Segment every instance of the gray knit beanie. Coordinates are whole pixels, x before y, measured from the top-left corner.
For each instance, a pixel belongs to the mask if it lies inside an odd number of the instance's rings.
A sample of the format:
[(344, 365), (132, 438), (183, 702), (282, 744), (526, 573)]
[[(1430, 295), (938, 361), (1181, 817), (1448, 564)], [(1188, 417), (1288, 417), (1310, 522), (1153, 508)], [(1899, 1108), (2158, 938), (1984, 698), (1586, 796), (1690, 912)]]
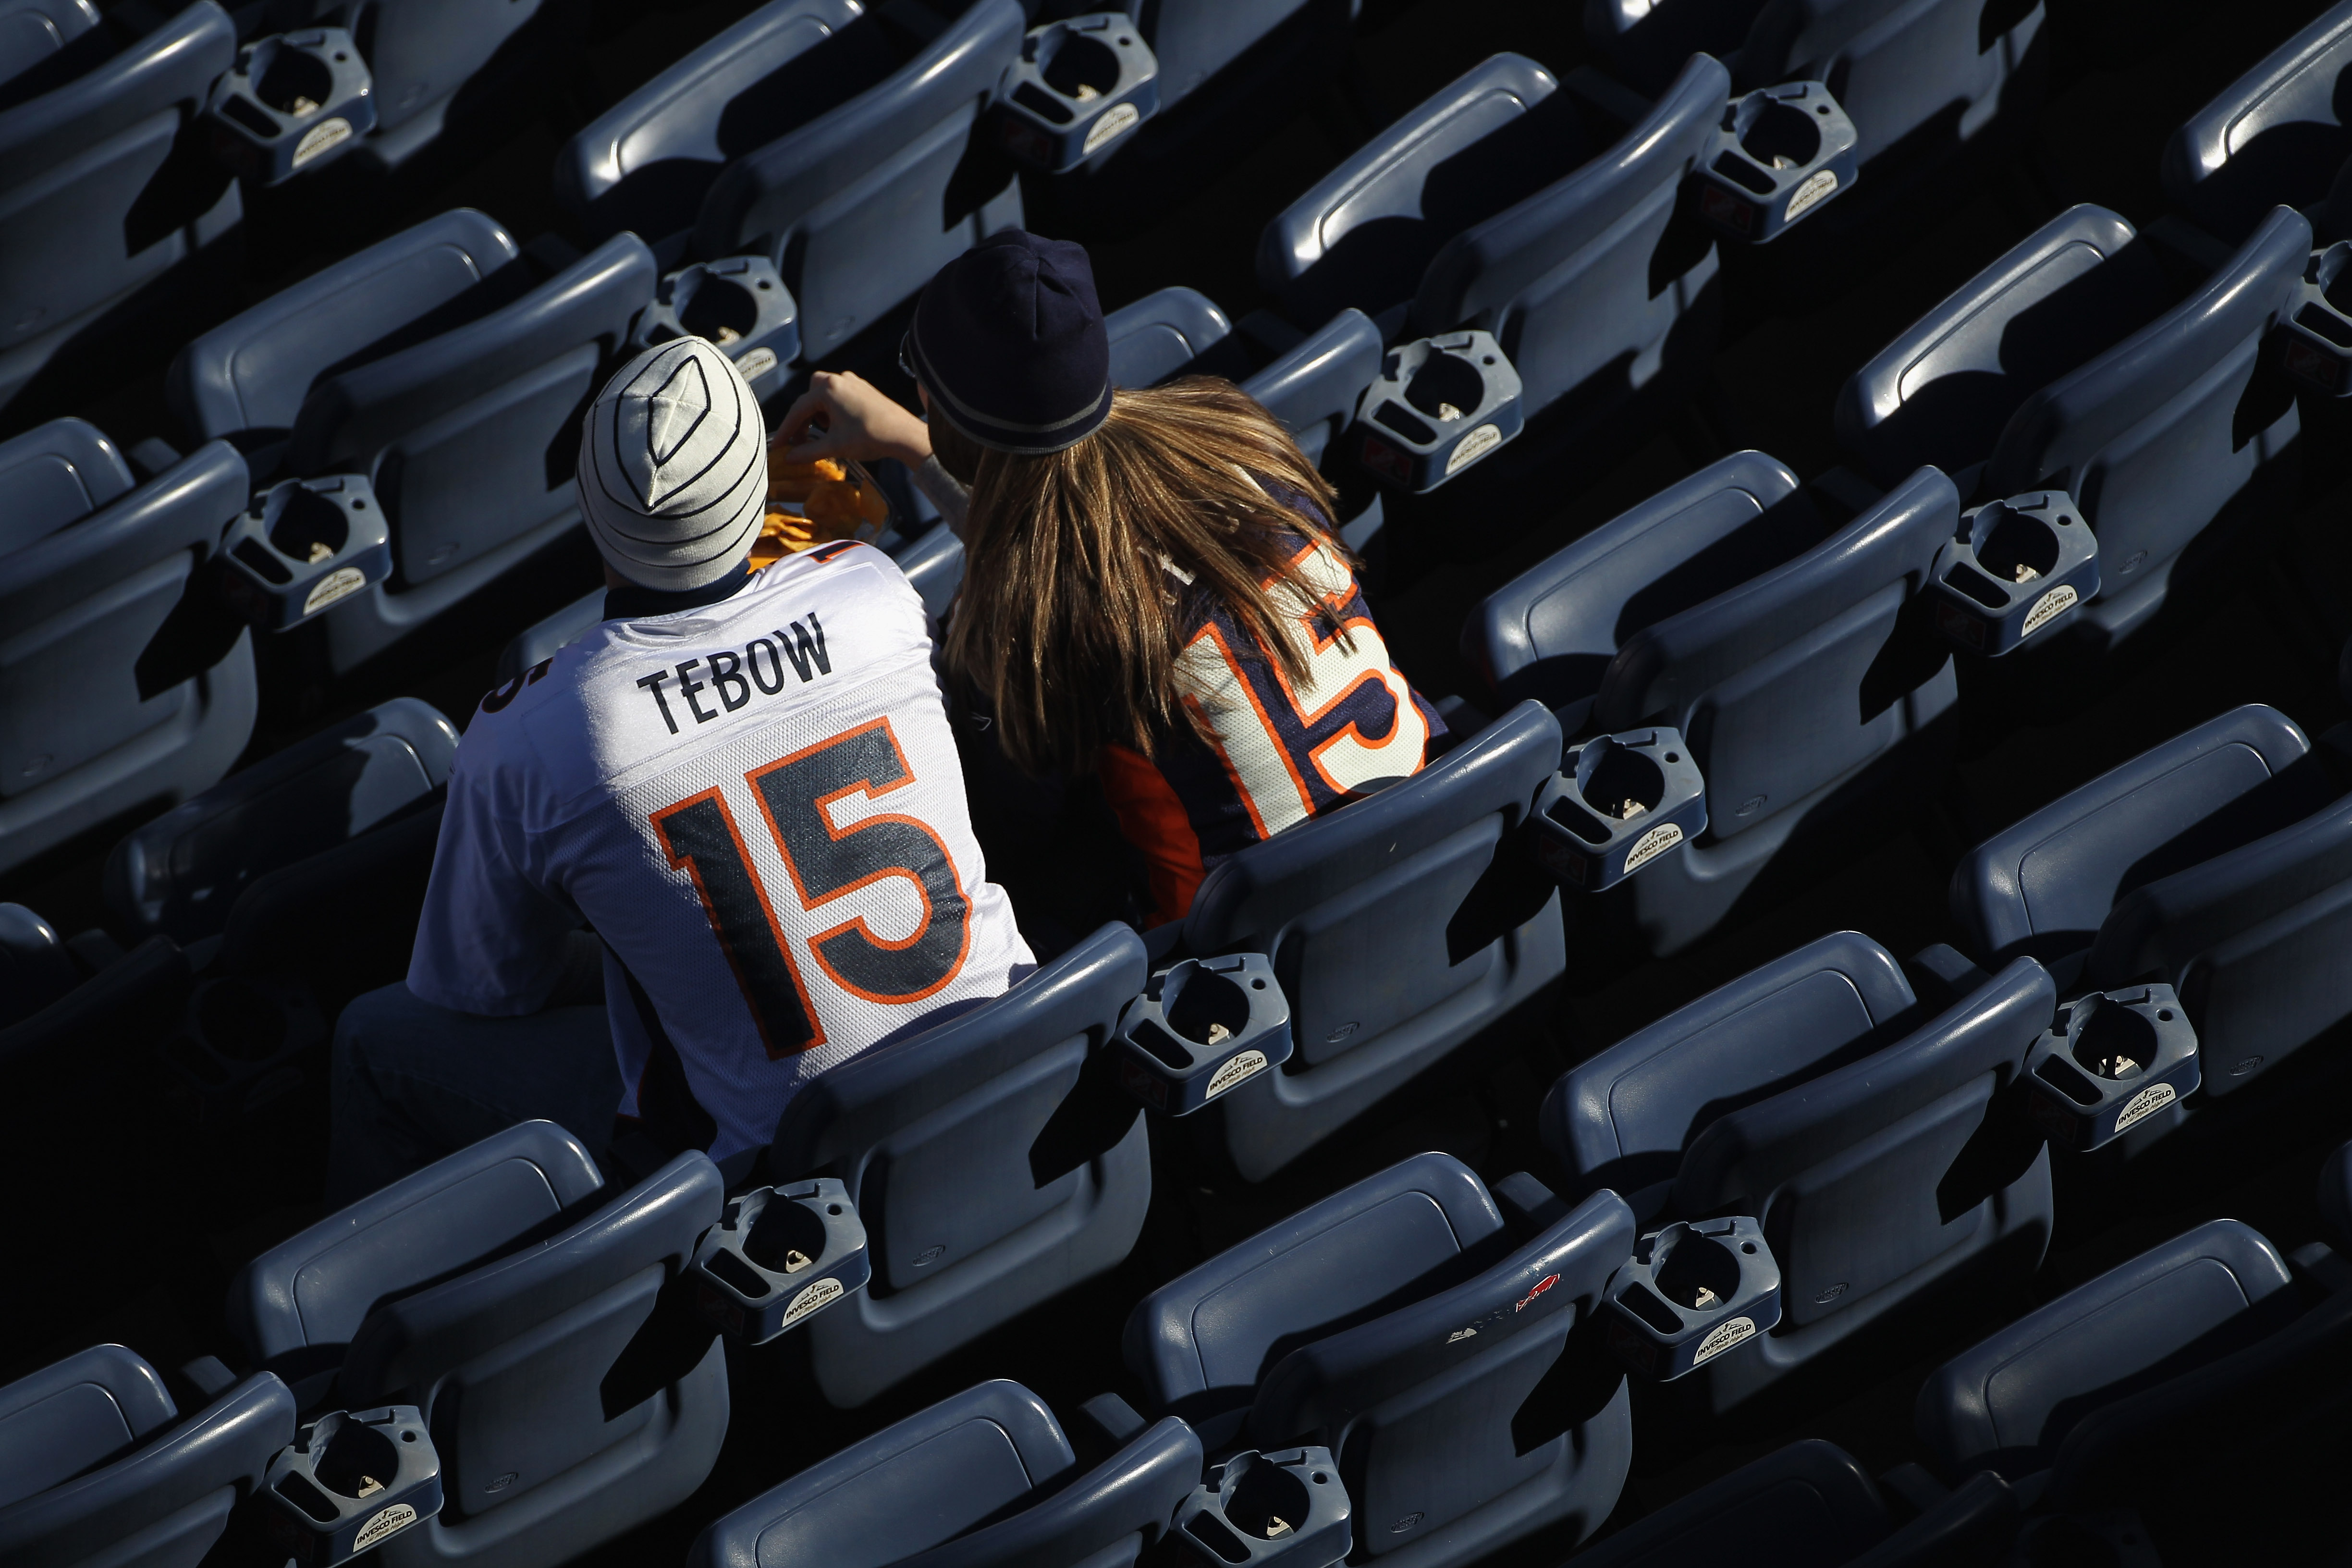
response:
[(619, 574), (644, 587), (674, 593), (701, 587), (722, 577), (744, 559), (761, 530), (767, 484), (765, 430), (758, 401), (733, 363), (703, 338), (687, 336), (666, 342), (636, 356), (614, 375), (585, 416), (576, 479), (583, 518), (603, 557)]

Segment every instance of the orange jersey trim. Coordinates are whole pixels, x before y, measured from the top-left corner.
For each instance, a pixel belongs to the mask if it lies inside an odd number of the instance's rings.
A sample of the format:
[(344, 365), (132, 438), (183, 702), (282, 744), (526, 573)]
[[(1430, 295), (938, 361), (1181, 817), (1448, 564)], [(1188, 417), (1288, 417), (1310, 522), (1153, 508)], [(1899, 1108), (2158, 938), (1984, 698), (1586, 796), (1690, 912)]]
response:
[(1107, 798), (1119, 822), (1122, 833), (1146, 858), (1152, 909), (1148, 924), (1155, 927), (1184, 917), (1206, 873), (1200, 845), (1185, 805), (1154, 763), (1128, 747), (1105, 745), (1097, 769)]

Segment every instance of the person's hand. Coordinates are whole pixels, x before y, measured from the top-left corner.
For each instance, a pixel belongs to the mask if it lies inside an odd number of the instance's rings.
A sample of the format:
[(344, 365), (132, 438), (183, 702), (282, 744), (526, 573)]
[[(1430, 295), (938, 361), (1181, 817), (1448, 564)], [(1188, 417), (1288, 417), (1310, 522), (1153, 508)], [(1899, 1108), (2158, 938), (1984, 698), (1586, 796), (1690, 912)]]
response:
[(863, 460), (887, 457), (918, 468), (931, 452), (928, 427), (920, 418), (854, 374), (820, 372), (813, 376), (810, 389), (792, 405), (770, 447), (771, 458), (803, 463), (826, 458)]

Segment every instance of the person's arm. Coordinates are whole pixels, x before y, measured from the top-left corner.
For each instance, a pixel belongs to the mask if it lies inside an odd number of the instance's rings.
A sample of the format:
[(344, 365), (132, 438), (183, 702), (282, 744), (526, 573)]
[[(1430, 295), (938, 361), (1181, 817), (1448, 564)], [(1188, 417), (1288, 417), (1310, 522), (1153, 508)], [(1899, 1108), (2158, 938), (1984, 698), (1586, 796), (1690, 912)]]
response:
[(770, 460), (805, 463), (830, 457), (862, 461), (884, 458), (896, 459), (908, 468), (914, 482), (961, 539), (968, 507), (968, 490), (942, 468), (932, 450), (929, 427), (922, 419), (854, 374), (817, 373), (809, 388), (788, 411), (770, 447)]
[(510, 856), (506, 824), (478, 774), (461, 765), (450, 779), (450, 792), (406, 979), (410, 991), (423, 1001), (456, 1011), (486, 1016), (520, 1016), (539, 1012), (563, 975), (568, 935), (582, 924), (579, 914), (522, 873)]

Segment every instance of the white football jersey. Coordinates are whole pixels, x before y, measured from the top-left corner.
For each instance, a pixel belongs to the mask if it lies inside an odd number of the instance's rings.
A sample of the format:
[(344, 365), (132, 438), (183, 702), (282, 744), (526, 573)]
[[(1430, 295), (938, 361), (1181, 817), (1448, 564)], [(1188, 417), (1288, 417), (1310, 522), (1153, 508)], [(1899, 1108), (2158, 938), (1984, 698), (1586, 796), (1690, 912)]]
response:
[(608, 1009), (625, 1087), (622, 1115), (648, 1114), (673, 1051), (693, 1100), (717, 1129), (709, 1152), (718, 1160), (770, 1142), (782, 1110), (800, 1085), (853, 1055), (1003, 992), (1034, 965), (1007, 899), (986, 877), (936, 675), (923, 606), (894, 563), (871, 546), (845, 543), (782, 558), (723, 601), (646, 618), (605, 620), (546, 662), (486, 697), (461, 743), (407, 984), (425, 1002), (477, 1014), (535, 1012), (556, 982), (564, 936), (584, 916), (605, 942)]

